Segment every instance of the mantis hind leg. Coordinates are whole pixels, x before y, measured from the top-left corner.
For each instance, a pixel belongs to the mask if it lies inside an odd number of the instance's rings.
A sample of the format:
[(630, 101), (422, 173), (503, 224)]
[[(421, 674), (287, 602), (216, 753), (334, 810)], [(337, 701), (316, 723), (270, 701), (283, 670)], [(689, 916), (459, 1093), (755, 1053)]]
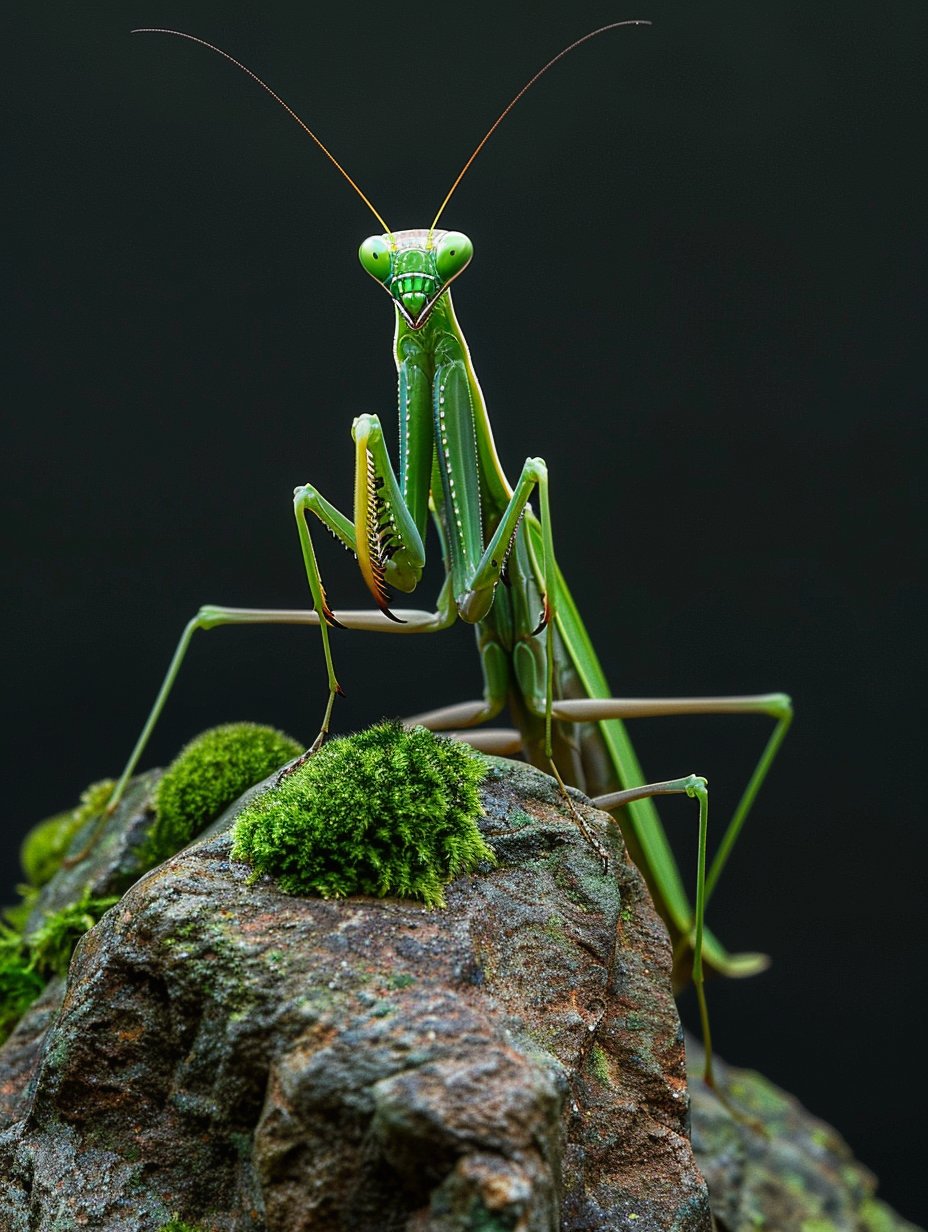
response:
[[(705, 894), (707, 903), (716, 886), (742, 828), (791, 724), (793, 713), (790, 698), (782, 693), (723, 697), (643, 699), (595, 698), (558, 700), (552, 705), (554, 719), (583, 722), (678, 715), (749, 714), (767, 715), (775, 719), (775, 725), (752, 771), (707, 872)], [(595, 801), (603, 808), (619, 807), (608, 803), (610, 796), (604, 796)]]
[[(553, 703), (552, 714), (557, 720), (601, 722), (603, 735), (611, 744), (616, 771), (626, 779), (626, 790), (594, 798), (594, 803), (607, 810), (628, 806), (628, 822), (635, 842), (647, 851), (647, 867), (660, 885), (664, 909), (679, 930), (674, 956), (675, 969), (691, 950), (692, 954), (692, 980), (695, 987), (705, 1049), (705, 1080), (713, 1086), (711, 1034), (704, 988), (703, 949), (711, 966), (729, 975), (745, 975), (764, 968), (767, 961), (758, 955), (730, 956), (704, 928), (705, 907), (792, 720), (791, 702), (785, 693), (719, 698), (629, 699), (565, 699)], [(641, 775), (635, 758), (626, 756), (624, 728), (620, 720), (633, 717), (709, 713), (765, 714), (775, 718), (775, 726), (760, 755), (714, 857), (711, 868), (706, 872), (706, 813), (700, 796), (699, 853), (695, 909), (691, 912), (654, 806), (642, 799), (628, 779)]]

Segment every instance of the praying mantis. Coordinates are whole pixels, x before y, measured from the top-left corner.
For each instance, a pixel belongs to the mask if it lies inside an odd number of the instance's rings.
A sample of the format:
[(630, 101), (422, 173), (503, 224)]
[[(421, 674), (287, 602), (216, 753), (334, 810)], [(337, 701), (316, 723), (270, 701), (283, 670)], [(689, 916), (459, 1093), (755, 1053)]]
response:
[[(119, 801), (166, 703), (195, 632), (225, 625), (306, 624), (319, 627), (328, 686), (320, 731), (305, 755), (309, 757), (327, 735), (339, 686), (329, 632), (334, 627), (399, 635), (440, 632), (460, 619), (474, 625), (484, 681), (483, 697), (423, 713), (412, 719), (434, 730), (457, 732), (490, 751), (521, 751), (532, 762), (555, 775), (576, 821), (605, 861), (605, 854), (566, 792), (568, 784), (585, 790), (600, 807), (617, 811), (626, 842), (672, 935), (677, 984), (692, 974), (708, 1041), (708, 1021), (702, 987), (703, 967), (727, 976), (753, 975), (767, 964), (760, 954), (730, 954), (704, 926), (705, 908), (792, 719), (790, 700), (783, 692), (726, 697), (614, 698), (556, 559), (547, 466), (541, 458), (528, 456), (514, 485), (507, 479), (494, 443), (489, 416), (470, 353), (452, 304), (450, 286), (469, 266), (474, 247), (464, 234), (437, 226), (461, 179), (503, 119), (541, 75), (588, 40), (636, 21), (611, 23), (584, 36), (552, 58), (514, 97), (480, 141), (426, 228), (393, 230), (317, 136), (266, 83), (226, 52), (196, 37), (171, 30), (139, 31), (175, 35), (207, 47), (250, 76), (290, 114), (362, 199), (383, 229), (360, 245), (361, 266), (392, 298), (395, 352), (399, 384), (399, 450), (395, 467), (379, 416), (365, 413), (354, 420), (355, 488), (351, 515), (341, 512), (310, 482), (294, 490), (294, 509), (312, 610), (204, 606), (187, 622), (151, 712), (113, 793), (110, 809)], [(705, 780), (693, 775), (647, 784), (622, 720), (630, 718), (712, 713), (767, 715), (775, 723), (707, 871), (706, 862), (707, 794)], [(317, 521), (353, 553), (376, 606), (369, 610), (333, 610), (328, 603), (310, 527)], [(698, 799), (700, 836), (695, 905), (691, 904), (653, 802), (656, 796), (682, 793)], [(433, 611), (394, 608), (390, 592), (412, 593), (422, 577), (430, 523), (440, 544), (446, 575)], [(475, 729), (497, 717), (506, 707), (518, 730), (478, 733)], [(711, 1050), (707, 1047), (707, 1077), (711, 1079)]]

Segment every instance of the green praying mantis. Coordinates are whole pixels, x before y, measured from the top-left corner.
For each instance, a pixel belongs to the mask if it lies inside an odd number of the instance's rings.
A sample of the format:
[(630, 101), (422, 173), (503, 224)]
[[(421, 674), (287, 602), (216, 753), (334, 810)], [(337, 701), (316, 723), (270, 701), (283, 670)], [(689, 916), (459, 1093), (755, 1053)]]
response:
[[(455, 732), (488, 751), (522, 751), (528, 760), (555, 775), (575, 820), (607, 866), (605, 850), (584, 823), (566, 788), (581, 787), (600, 808), (615, 811), (631, 854), (643, 874), (674, 945), (676, 984), (694, 979), (707, 1046), (709, 1033), (703, 986), (704, 968), (728, 976), (749, 976), (767, 965), (762, 954), (730, 954), (704, 926), (705, 908), (792, 719), (790, 700), (784, 693), (724, 697), (614, 698), (556, 560), (546, 463), (528, 456), (514, 485), (508, 481), (496, 451), (485, 401), (452, 303), (450, 287), (469, 265), (474, 247), (463, 233), (437, 227), (458, 184), (497, 127), (535, 82), (565, 55), (608, 30), (650, 22), (624, 20), (589, 32), (548, 61), (506, 106), (466, 162), (427, 228), (393, 231), (320, 139), (266, 83), (227, 53), (202, 39), (173, 30), (142, 30), (185, 38), (217, 53), (253, 79), (297, 122), (366, 204), (383, 230), (360, 245), (361, 266), (391, 297), (395, 320), (394, 349), (399, 385), (399, 449), (394, 467), (378, 415), (365, 414), (354, 420), (355, 482), (353, 510), (345, 515), (308, 482), (294, 491), (294, 510), (313, 609), (307, 610), (247, 609), (206, 605), (187, 623), (141, 734), (112, 795), (110, 811), (120, 799), (164, 707), (195, 632), (230, 624), (307, 624), (319, 627), (327, 675), (327, 697), (319, 733), (303, 758), (311, 756), (328, 733), (335, 699), (341, 691), (333, 660), (330, 628), (401, 634), (439, 633), (460, 619), (475, 626), (484, 683), (482, 698), (423, 713), (410, 720), (436, 731)], [(775, 723), (708, 869), (705, 864), (708, 797), (705, 780), (695, 775), (647, 784), (622, 720), (638, 717), (712, 713), (768, 715)], [(368, 611), (334, 611), (328, 604), (310, 528), (316, 520), (353, 553), (376, 606)], [(691, 905), (653, 799), (678, 792), (699, 802), (699, 844), (695, 905)], [(429, 522), (436, 530), (446, 571), (433, 611), (393, 608), (390, 592), (412, 593), (423, 575)], [(474, 731), (506, 709), (518, 729)], [(707, 1047), (707, 1079), (711, 1082), (711, 1048)]]

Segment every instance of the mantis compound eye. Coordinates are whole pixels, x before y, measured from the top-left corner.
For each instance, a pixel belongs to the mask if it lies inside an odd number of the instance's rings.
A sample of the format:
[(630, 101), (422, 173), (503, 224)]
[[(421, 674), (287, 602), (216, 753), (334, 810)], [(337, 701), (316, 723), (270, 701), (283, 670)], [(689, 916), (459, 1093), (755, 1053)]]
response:
[(435, 259), (437, 272), (443, 283), (447, 283), (459, 273), (471, 260), (473, 253), (473, 245), (467, 236), (459, 232), (448, 232), (440, 240), (437, 246)]
[(390, 275), (392, 267), (392, 254), (390, 246), (382, 236), (371, 236), (361, 244), (359, 251), (359, 258), (362, 266), (369, 274), (380, 282), (385, 283)]

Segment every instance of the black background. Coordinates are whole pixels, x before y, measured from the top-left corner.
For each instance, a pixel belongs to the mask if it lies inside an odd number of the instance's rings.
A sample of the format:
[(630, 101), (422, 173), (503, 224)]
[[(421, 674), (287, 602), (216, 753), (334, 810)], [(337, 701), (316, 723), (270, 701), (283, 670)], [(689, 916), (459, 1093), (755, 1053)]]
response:
[[(150, 2), (5, 6), (10, 133), (12, 391), (6, 400), (3, 485), (6, 875), (12, 886), (17, 838), (31, 822), (70, 803), (88, 780), (119, 771), (182, 627), (202, 602), (299, 607), (307, 598), (289, 498), (294, 484), (312, 479), (343, 509), (351, 506), (351, 418), (364, 411), (394, 414), (391, 308), (356, 263), (358, 242), (379, 226), (284, 113), (228, 64), (189, 43), (127, 34), (132, 25), (174, 25), (219, 43), (270, 81), (332, 147), (394, 227), (425, 226), (465, 157), (511, 95), (555, 51), (589, 29), (620, 17), (652, 17), (654, 27), (609, 33), (566, 59), (521, 103), (483, 152), (442, 221), (471, 235), (477, 255), (454, 293), (509, 475), (532, 453), (550, 462), (558, 554), (615, 690), (627, 696), (789, 690), (798, 719), (710, 911), (712, 925), (729, 946), (772, 953), (768, 975), (711, 989), (720, 1053), (763, 1071), (839, 1127), (903, 1213), (922, 1219), (924, 835), (919, 574), (925, 263), (925, 3), (775, 4), (604, 3), (470, 4), (458, 14), (419, 5), (402, 17), (389, 6)], [(320, 648), (309, 630), (222, 630), (199, 637), (146, 761), (163, 764), (191, 734), (217, 721), (248, 716), (311, 737), (325, 697)], [(348, 696), (335, 713), (338, 730), (476, 695), (481, 685), (471, 629), (412, 640), (337, 633), (334, 650)], [(767, 729), (762, 721), (641, 721), (633, 730), (653, 778), (697, 770), (712, 781), (716, 834)], [(321, 537), (322, 566), (334, 607), (365, 604), (350, 558)], [(694, 817), (686, 805), (665, 810), (687, 868), (692, 868)], [(422, 607), (438, 588), (433, 564)]]

